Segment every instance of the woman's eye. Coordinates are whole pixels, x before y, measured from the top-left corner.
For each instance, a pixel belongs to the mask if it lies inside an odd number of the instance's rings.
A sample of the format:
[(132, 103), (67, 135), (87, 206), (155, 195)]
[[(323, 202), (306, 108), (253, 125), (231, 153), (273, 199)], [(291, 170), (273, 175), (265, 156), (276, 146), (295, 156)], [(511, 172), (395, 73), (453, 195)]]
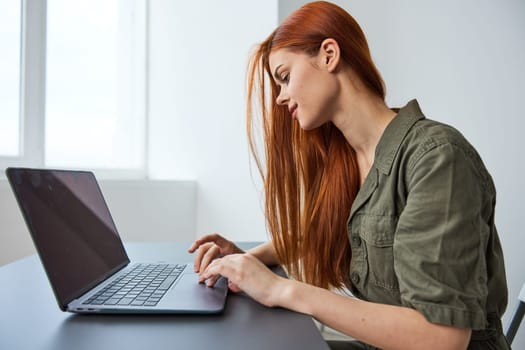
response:
[(287, 74), (283, 76), (282, 79), (283, 82), (288, 83), (289, 81), (289, 74)]

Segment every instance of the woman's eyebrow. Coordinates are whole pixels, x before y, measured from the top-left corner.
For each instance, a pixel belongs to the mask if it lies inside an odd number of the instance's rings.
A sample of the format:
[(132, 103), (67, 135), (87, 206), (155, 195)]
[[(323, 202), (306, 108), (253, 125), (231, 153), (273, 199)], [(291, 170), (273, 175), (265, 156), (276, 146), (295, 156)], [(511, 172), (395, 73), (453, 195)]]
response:
[(277, 66), (274, 71), (274, 75), (273, 73), (275, 79), (281, 81), (281, 78), (279, 77), (277, 72), (278, 70), (282, 65), (283, 64), (281, 64)]

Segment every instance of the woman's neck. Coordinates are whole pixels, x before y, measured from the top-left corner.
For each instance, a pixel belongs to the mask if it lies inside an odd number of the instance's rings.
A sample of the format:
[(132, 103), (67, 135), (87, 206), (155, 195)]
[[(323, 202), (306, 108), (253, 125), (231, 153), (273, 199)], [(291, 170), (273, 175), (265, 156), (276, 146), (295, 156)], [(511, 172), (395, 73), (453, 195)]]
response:
[(342, 84), (341, 94), (337, 112), (332, 121), (337, 128), (342, 132), (347, 141), (356, 152), (361, 178), (361, 182), (363, 182), (374, 161), (376, 147), (384, 131), (396, 114), (395, 112), (388, 108), (382, 99), (370, 93), (365, 88), (354, 85), (355, 80), (346, 84)]

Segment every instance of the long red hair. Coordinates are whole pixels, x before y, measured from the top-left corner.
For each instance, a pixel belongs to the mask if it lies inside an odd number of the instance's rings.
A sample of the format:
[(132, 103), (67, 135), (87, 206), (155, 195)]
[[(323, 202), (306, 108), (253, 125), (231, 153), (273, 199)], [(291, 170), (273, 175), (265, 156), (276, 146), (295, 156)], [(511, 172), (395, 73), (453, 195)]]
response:
[[(247, 77), (247, 131), (251, 150), (264, 182), (266, 220), (279, 260), (296, 279), (325, 288), (348, 286), (351, 257), (351, 251), (347, 231), (347, 221), (353, 201), (359, 188), (359, 175), (355, 153), (340, 131), (330, 122), (312, 131), (305, 131), (290, 117), (287, 107), (277, 105), (276, 100), (280, 88), (273, 79), (269, 65), (269, 56), (272, 51), (284, 48), (316, 56), (323, 41), (328, 38), (336, 40), (340, 47), (342, 60), (352, 69), (368, 90), (384, 99), (385, 93), (383, 81), (372, 60), (365, 36), (358, 24), (348, 13), (336, 5), (323, 1), (306, 4), (293, 13), (264, 41), (258, 46), (249, 63)], [(262, 131), (264, 150), (264, 163), (258, 153), (258, 140), (254, 132), (259, 126)]]

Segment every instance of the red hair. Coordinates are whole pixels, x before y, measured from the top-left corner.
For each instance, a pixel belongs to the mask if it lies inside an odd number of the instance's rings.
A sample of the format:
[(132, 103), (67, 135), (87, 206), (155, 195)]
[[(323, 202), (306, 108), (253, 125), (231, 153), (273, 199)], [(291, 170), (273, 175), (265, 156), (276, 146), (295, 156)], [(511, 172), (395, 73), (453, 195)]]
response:
[[(385, 93), (383, 81), (372, 60), (365, 36), (358, 24), (348, 13), (336, 5), (326, 2), (314, 2), (305, 5), (293, 13), (263, 42), (258, 46), (249, 63), (247, 79), (247, 129), (250, 148), (264, 181), (266, 221), (280, 262), (287, 267), (290, 274), (299, 280), (325, 288), (348, 285), (351, 256), (350, 244), (347, 235), (347, 222), (351, 207), (359, 187), (359, 175), (355, 152), (339, 130), (330, 122), (314, 130), (305, 131), (290, 117), (287, 107), (277, 105), (276, 100), (280, 88), (273, 79), (269, 65), (269, 55), (273, 50), (286, 49), (316, 56), (323, 41), (328, 38), (336, 40), (339, 45), (342, 59), (354, 72), (368, 90), (384, 99)], [(257, 151), (257, 143), (253, 133), (258, 115), (254, 115), (253, 110), (259, 110), (263, 136), (265, 168)]]

